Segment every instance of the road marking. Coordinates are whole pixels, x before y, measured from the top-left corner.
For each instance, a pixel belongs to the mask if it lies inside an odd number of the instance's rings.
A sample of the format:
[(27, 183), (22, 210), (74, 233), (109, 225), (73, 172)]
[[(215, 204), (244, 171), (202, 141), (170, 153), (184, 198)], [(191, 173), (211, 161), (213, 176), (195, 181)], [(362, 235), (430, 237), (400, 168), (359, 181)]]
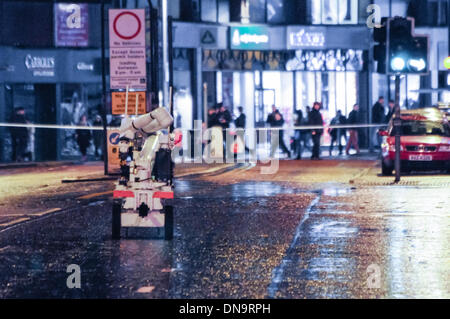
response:
[(12, 247), (10, 246), (7, 246), (0, 248), (0, 253), (1, 253), (9, 249), (10, 248)]
[(319, 193), (317, 197), (313, 200), (306, 210), (305, 214), (297, 227), (296, 232), (295, 230), (295, 235), (290, 245), (286, 251), (282, 260), (279, 266), (274, 269), (272, 273), (272, 279), (271, 283), (268, 288), (268, 298), (275, 298), (280, 284), (282, 283), (284, 275), (284, 270), (287, 265), (291, 262), (291, 254), (294, 250), (298, 240), (300, 238), (303, 224), (309, 219), (310, 214), (315, 207), (320, 201), (322, 197), (322, 193)]
[(178, 178), (194, 175), (206, 174), (213, 173), (219, 171), (223, 169), (226, 169), (235, 165), (231, 164), (229, 165), (225, 165), (218, 167), (213, 168), (202, 171), (196, 172), (187, 173), (183, 174), (175, 174), (175, 177)]
[(45, 215), (60, 211), (62, 209), (60, 208), (53, 208), (55, 209), (51, 209), (40, 213), (35, 214), (31, 214), (28, 216), (36, 216), (41, 217)]
[(137, 293), (141, 293), (146, 294), (150, 293), (156, 288), (153, 286), (148, 286), (146, 287), (142, 287), (137, 290)]
[(0, 224), (0, 227), (8, 227), (25, 221), (30, 220), (30, 218), (21, 218), (16, 220), (15, 220), (8, 223)]
[(106, 195), (114, 194), (113, 193), (112, 189), (111, 191), (96, 193), (82, 196), (77, 198), (79, 200), (91, 199), (94, 198)]

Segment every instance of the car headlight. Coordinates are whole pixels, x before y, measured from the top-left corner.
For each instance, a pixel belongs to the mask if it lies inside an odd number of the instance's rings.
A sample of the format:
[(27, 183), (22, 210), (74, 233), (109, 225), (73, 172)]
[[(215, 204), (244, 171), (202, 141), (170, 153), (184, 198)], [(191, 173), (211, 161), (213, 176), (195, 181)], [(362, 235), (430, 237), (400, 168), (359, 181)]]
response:
[(439, 149), (440, 152), (450, 152), (450, 145), (441, 145)]
[[(395, 144), (389, 146), (389, 151), (392, 152), (396, 152), (395, 145)], [(404, 150), (403, 146), (401, 144), (400, 149), (400, 151), (403, 152)]]

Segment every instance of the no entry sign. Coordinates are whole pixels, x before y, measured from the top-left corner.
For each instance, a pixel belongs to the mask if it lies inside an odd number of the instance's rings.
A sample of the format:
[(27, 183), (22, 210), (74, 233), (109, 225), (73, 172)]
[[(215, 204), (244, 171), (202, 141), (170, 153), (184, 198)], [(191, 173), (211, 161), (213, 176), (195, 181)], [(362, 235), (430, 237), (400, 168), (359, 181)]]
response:
[(145, 90), (147, 86), (146, 73), (145, 25), (145, 9), (139, 9), (131, 10), (125, 9), (110, 9), (109, 14), (110, 55), (110, 75), (111, 73), (110, 83), (111, 89), (125, 89), (127, 86), (131, 89), (136, 89)]

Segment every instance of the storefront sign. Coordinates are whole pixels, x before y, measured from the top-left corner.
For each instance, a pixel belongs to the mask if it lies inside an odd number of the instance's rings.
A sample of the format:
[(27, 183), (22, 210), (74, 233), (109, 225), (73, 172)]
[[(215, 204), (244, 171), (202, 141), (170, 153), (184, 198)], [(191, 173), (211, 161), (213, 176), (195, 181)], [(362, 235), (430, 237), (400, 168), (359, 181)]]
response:
[(317, 28), (311, 27), (287, 27), (287, 38), (288, 42), (287, 45), (288, 49), (296, 49), (309, 48), (307, 49), (316, 48), (324, 48), (326, 41), (326, 29), (318, 27)]
[(89, 40), (88, 20), (89, 22), (88, 8), (87, 4), (61, 4), (54, 4), (55, 30), (55, 45), (61, 47), (87, 47)]
[(205, 28), (200, 30), (200, 43), (202, 47), (213, 47), (217, 45), (217, 41), (218, 33), (217, 28)]
[[(138, 105), (138, 114), (146, 114), (146, 96), (145, 92), (128, 92), (128, 115), (136, 115), (136, 97), (139, 96)], [(126, 100), (126, 92), (112, 92), (112, 115), (121, 115), (125, 114), (125, 110), (126, 106), (125, 104)]]
[(87, 63), (83, 62), (79, 62), (78, 64), (77, 62), (77, 70), (82, 71), (94, 71), (94, 65), (92, 64)]
[(25, 65), (28, 70), (32, 72), (35, 77), (41, 76), (44, 77), (55, 77), (55, 57), (37, 56), (32, 56), (31, 54), (27, 54), (25, 58)]
[(230, 27), (230, 33), (231, 49), (244, 50), (265, 50), (270, 48), (270, 31), (268, 27), (262, 26), (241, 26), (237, 27)]
[(146, 73), (145, 22), (145, 9), (139, 9), (131, 10), (125, 9), (110, 9), (109, 14), (110, 55), (110, 81), (111, 89), (124, 89), (128, 86), (131, 89), (135, 89), (146, 90), (147, 84)]

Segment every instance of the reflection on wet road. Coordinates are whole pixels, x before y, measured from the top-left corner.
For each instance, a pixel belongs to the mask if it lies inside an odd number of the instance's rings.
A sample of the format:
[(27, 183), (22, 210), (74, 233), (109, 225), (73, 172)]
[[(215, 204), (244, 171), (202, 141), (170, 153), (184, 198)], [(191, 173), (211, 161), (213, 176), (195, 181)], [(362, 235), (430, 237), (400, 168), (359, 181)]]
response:
[[(107, 198), (81, 202), (80, 208), (51, 215), (0, 232), (0, 298), (7, 298), (297, 298), (369, 298), (450, 297), (450, 224), (449, 213), (450, 199), (447, 190), (434, 188), (388, 187), (367, 188), (333, 187), (308, 191), (286, 184), (271, 182), (240, 182), (232, 184), (215, 184), (197, 179), (180, 179), (176, 183), (175, 239), (171, 242), (148, 240), (133, 240), (111, 241), (110, 236), (110, 222), (111, 203)], [(82, 290), (71, 290), (66, 287), (67, 267), (70, 263), (80, 265), (82, 272)]]

